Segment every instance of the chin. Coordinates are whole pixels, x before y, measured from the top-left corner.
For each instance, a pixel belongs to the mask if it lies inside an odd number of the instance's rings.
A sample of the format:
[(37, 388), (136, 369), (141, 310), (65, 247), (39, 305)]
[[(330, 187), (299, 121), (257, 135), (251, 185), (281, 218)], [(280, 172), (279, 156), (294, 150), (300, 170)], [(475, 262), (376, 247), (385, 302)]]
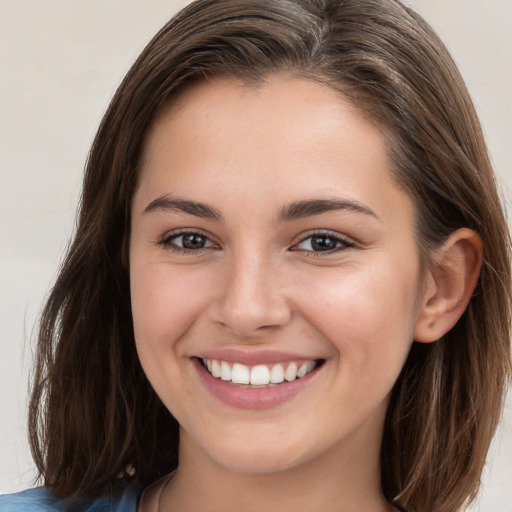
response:
[(230, 471), (238, 473), (257, 474), (267, 474), (285, 471), (299, 465), (304, 455), (297, 450), (297, 444), (288, 443), (288, 445), (283, 442), (270, 443), (265, 436), (257, 436), (266, 442), (258, 442), (254, 443), (247, 439), (237, 441), (227, 438), (225, 442), (218, 442), (214, 445), (210, 444), (203, 447), (203, 450), (210, 459), (216, 464)]

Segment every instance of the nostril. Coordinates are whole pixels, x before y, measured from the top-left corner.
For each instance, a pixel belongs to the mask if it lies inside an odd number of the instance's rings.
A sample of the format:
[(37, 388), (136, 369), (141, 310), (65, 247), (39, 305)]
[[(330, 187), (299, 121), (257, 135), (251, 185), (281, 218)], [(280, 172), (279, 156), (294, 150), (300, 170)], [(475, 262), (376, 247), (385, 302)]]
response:
[(250, 311), (243, 313), (239, 312), (235, 314), (224, 311), (217, 320), (217, 324), (222, 328), (230, 331), (237, 336), (241, 338), (249, 338), (255, 335), (264, 334), (277, 329), (287, 324), (291, 318), (291, 314), (288, 313), (277, 315), (270, 312), (258, 312)]

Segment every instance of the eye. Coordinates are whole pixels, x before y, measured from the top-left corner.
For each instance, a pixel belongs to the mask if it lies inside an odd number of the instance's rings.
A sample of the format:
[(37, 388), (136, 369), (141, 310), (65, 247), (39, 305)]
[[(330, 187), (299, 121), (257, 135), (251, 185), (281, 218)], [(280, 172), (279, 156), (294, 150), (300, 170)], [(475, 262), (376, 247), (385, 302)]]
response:
[(206, 235), (200, 232), (192, 231), (179, 231), (181, 232), (167, 234), (159, 244), (167, 248), (177, 252), (184, 253), (196, 252), (210, 248), (217, 248), (217, 245), (212, 242)]
[(291, 249), (294, 250), (305, 251), (309, 252), (320, 253), (337, 252), (346, 249), (354, 247), (354, 243), (338, 235), (328, 232), (318, 232), (310, 235), (304, 238), (296, 245)]

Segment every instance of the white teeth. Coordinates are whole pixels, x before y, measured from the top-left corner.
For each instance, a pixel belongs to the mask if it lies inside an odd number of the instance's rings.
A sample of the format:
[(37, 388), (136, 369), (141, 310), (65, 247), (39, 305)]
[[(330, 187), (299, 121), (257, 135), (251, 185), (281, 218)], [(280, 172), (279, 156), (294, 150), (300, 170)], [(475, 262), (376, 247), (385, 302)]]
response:
[(277, 364), (272, 367), (272, 368), (270, 372), (270, 382), (273, 383), (282, 383), (284, 380), (284, 369), (282, 365), (283, 364)]
[(308, 364), (309, 363), (305, 362), (300, 367), (297, 372), (297, 377), (300, 378), (304, 377), (306, 375), (307, 371)]
[(250, 375), (250, 385), (268, 385), (270, 382), (270, 372), (267, 366), (263, 365), (259, 365), (252, 367)]
[(221, 379), (225, 381), (230, 381), (232, 378), (232, 374), (230, 365), (227, 362), (223, 361), (221, 363)]
[(212, 365), (211, 372), (214, 377), (219, 378), (221, 377), (221, 367), (220, 363), (216, 360), (210, 360), (212, 361)]
[(285, 372), (284, 376), (286, 381), (292, 381), (296, 379), (297, 377), (297, 365), (296, 363), (293, 363), (289, 364)]
[(251, 367), (238, 363), (232, 363), (211, 359), (203, 359), (203, 363), (213, 377), (238, 384), (258, 386), (263, 386), (283, 383), (285, 380), (290, 382), (298, 378), (302, 378), (309, 373), (317, 366), (313, 360), (300, 363), (292, 362), (283, 364), (281, 363), (269, 365), (262, 364)]
[(246, 366), (241, 364), (235, 363), (232, 368), (231, 379), (233, 383), (242, 384), (250, 384), (250, 378), (249, 368)]

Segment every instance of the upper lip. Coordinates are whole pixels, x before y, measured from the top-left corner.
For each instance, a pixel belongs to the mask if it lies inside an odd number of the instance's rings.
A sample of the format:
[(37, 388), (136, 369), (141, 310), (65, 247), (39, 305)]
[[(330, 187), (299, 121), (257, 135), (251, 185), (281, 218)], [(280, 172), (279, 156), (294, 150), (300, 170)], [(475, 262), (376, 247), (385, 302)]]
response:
[(260, 364), (264, 364), (281, 363), (293, 361), (295, 362), (316, 360), (321, 358), (289, 352), (270, 350), (252, 350), (226, 349), (211, 349), (203, 351), (194, 356), (203, 359), (211, 359), (224, 361), (232, 363), (240, 363), (247, 366), (254, 366)]

